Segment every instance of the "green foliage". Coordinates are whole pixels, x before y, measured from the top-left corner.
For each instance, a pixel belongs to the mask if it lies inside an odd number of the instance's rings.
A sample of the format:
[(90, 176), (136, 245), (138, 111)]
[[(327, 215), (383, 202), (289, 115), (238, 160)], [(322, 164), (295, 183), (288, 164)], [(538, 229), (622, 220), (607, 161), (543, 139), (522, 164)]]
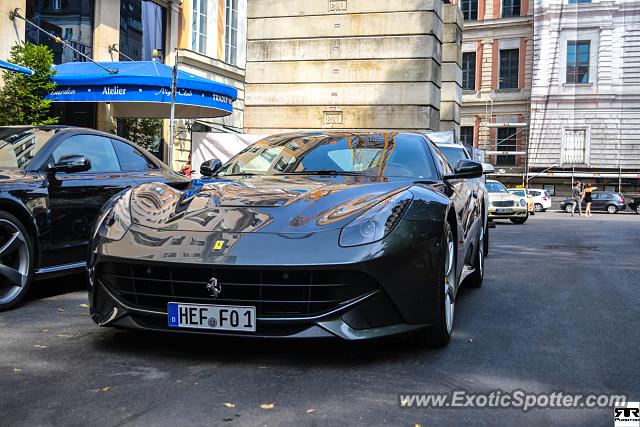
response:
[(47, 46), (35, 45), (27, 42), (23, 44), (17, 44), (12, 47), (9, 61), (29, 68), (34, 70), (34, 75), (30, 76), (8, 71), (3, 72), (4, 85), (0, 91), (0, 125), (34, 125), (53, 124), (58, 122), (58, 117), (51, 117), (51, 101), (43, 98), (57, 86), (50, 80), (54, 73), (51, 69), (53, 62), (53, 54)]
[(162, 129), (162, 119), (145, 119), (125, 118), (123, 119), (119, 119), (119, 135), (150, 151), (158, 150), (161, 139)]

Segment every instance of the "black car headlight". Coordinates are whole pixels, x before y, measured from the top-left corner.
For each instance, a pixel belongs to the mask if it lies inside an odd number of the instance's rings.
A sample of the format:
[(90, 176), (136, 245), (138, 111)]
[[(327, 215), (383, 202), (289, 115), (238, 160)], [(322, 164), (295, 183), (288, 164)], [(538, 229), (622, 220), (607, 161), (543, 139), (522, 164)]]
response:
[(131, 191), (126, 191), (115, 198), (112, 202), (110, 208), (106, 209), (100, 219), (98, 227), (98, 233), (99, 235), (108, 239), (116, 241), (122, 239), (132, 224), (131, 211)]
[(402, 191), (382, 201), (363, 213), (348, 224), (343, 227), (340, 233), (339, 241), (339, 245), (343, 247), (355, 246), (372, 243), (380, 240), (387, 236), (395, 227), (402, 217), (411, 203), (413, 196), (409, 191)]

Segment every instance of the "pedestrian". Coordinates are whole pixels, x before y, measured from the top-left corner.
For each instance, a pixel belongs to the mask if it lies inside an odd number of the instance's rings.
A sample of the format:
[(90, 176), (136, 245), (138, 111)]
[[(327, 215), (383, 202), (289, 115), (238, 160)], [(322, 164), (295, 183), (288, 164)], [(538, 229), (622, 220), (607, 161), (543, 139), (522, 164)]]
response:
[(191, 177), (192, 172), (191, 167), (191, 154), (190, 152), (187, 162), (183, 166), (180, 171), (180, 173), (188, 177)]
[(586, 185), (585, 183), (584, 195), (584, 199), (586, 207), (585, 211), (585, 215), (586, 217), (590, 217), (592, 216), (591, 212), (592, 196), (592, 192), (597, 188), (588, 183)]
[(582, 200), (582, 196), (583, 194), (581, 190), (580, 182), (576, 181), (572, 190), (572, 206), (571, 215), (573, 218), (575, 211), (576, 205), (578, 206), (580, 214), (581, 217), (582, 215), (583, 217), (581, 204)]

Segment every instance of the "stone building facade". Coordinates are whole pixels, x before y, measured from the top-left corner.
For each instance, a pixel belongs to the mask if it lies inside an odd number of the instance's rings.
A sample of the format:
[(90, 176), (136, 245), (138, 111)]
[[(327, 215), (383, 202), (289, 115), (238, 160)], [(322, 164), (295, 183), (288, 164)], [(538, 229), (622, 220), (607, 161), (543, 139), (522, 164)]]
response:
[[(291, 130), (366, 129), (430, 130), (440, 128), (442, 98), (449, 102), (445, 125), (456, 130), (459, 113), (455, 112), (455, 104), (459, 105), (459, 73), (453, 68), (443, 77), (443, 43), (445, 36), (443, 19), (447, 16), (450, 24), (461, 29), (462, 21), (456, 7), (445, 14), (441, 0), (400, 0), (392, 2), (375, 2), (367, 0), (250, 0), (248, 6), (248, 24), (244, 132), (266, 134)], [(460, 40), (456, 40), (456, 30), (449, 30), (449, 43), (457, 48), (448, 48), (448, 63), (458, 65)], [(448, 93), (442, 88), (446, 80)]]
[(559, 0), (539, 0), (536, 4), (535, 15), (536, 35), (533, 74), (530, 158), (531, 174), (536, 182), (554, 189), (559, 193), (567, 193), (572, 181), (576, 179), (593, 183), (601, 189), (637, 193), (640, 174), (640, 3), (629, 0), (568, 2)]
[[(526, 156), (528, 135), (526, 125), (529, 121), (533, 49), (533, 4), (528, 0), (458, 0), (464, 19), (464, 28), (462, 48), (462, 94), (461, 139), (470, 145), (486, 150), (489, 162), (496, 165), (500, 180), (511, 183), (521, 183), (527, 162)], [(513, 123), (521, 123), (523, 127), (512, 127)]]

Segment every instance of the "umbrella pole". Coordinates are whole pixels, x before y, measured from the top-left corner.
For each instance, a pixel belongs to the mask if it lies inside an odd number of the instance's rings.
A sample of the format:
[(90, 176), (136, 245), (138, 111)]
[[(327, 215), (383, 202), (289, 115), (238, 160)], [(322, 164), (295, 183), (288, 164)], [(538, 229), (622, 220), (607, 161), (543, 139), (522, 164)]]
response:
[(169, 130), (169, 134), (167, 162), (172, 171), (174, 170), (173, 165), (173, 149), (174, 145), (175, 125), (175, 103), (177, 84), (178, 51), (176, 48), (175, 57), (175, 62), (173, 68), (172, 76), (171, 99), (170, 113)]

